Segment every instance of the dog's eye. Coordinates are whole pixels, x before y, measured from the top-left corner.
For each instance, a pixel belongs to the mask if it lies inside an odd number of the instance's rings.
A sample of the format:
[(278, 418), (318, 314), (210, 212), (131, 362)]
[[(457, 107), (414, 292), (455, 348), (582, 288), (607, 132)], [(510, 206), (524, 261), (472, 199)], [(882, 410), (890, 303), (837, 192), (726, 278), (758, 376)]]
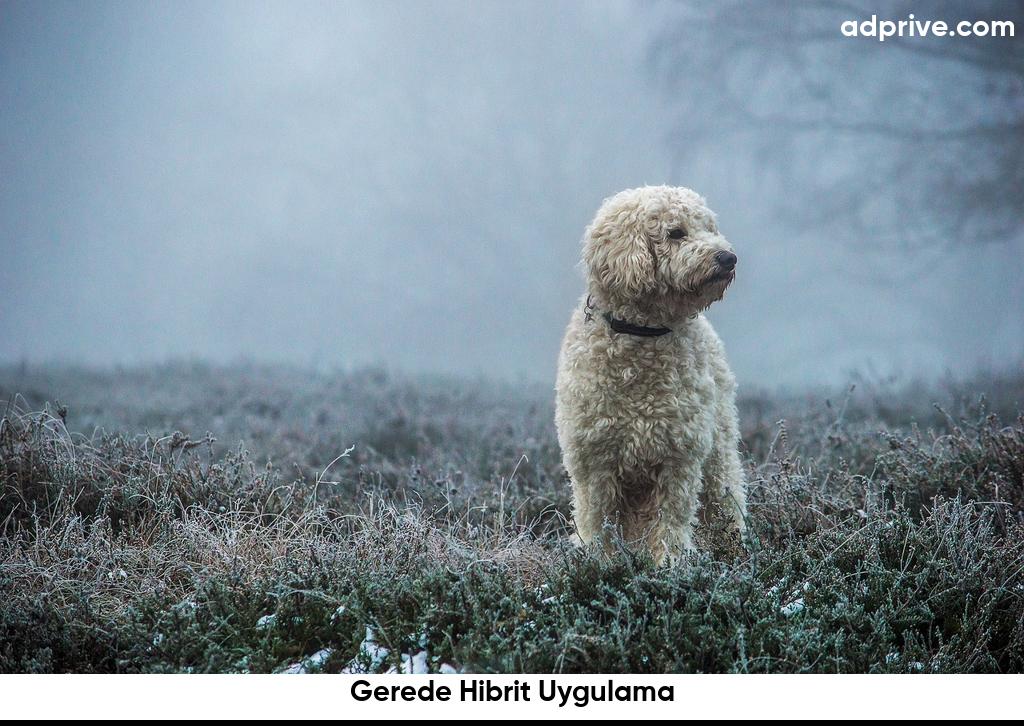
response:
[(675, 240), (682, 239), (686, 237), (686, 230), (681, 228), (677, 228), (672, 230), (668, 233), (668, 237)]

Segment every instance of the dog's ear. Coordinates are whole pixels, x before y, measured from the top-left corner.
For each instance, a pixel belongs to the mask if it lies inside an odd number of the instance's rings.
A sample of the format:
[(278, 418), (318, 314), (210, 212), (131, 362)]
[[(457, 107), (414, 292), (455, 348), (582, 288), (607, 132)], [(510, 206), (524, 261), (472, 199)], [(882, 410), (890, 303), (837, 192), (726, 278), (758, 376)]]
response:
[(623, 215), (613, 219), (597, 220), (586, 231), (583, 257), (591, 278), (610, 293), (629, 299), (637, 298), (654, 285), (655, 263), (654, 251), (646, 230), (640, 220)]

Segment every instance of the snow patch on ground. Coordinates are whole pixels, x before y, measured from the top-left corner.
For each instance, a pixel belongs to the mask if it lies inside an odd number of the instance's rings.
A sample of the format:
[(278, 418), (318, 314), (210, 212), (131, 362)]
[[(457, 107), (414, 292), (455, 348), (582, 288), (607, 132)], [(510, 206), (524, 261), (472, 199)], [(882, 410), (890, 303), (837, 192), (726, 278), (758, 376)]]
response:
[(790, 617), (803, 611), (805, 606), (803, 598), (797, 598), (797, 599), (780, 607), (780, 613), (786, 617)]
[[(378, 673), (390, 655), (389, 649), (377, 643), (373, 629), (367, 626), (358, 654), (340, 672), (346, 674)], [(413, 654), (401, 654), (399, 667), (392, 666), (385, 673), (390, 674), (423, 674), (430, 673), (432, 660), (428, 652), (425, 648)], [(318, 671), (333, 654), (333, 649), (325, 648), (297, 663), (292, 664), (282, 672), (289, 674), (302, 674)], [(447, 663), (435, 664), (435, 669), (437, 673), (452, 674), (459, 673), (458, 669)], [(425, 633), (420, 639), (421, 646), (425, 646), (427, 641)]]
[[(805, 607), (804, 598), (799, 594), (808, 592), (811, 588), (810, 582), (805, 582), (779, 599), (784, 601), (780, 607), (779, 612), (786, 617), (791, 617), (803, 611)], [(776, 595), (782, 592), (782, 583), (781, 581), (767, 591), (768, 595)]]
[(294, 664), (290, 666), (283, 672), (287, 674), (304, 674), (318, 670), (323, 666), (333, 653), (333, 649), (325, 648), (304, 659), (299, 663)]
[(387, 673), (419, 674), (424, 674), (429, 672), (427, 651), (424, 650), (412, 655), (404, 654), (401, 657), (401, 669), (390, 668)]
[(376, 643), (373, 629), (367, 625), (364, 639), (360, 646), (360, 650), (356, 657), (350, 661), (342, 671), (343, 674), (376, 672), (386, 659), (390, 653), (388, 649)]

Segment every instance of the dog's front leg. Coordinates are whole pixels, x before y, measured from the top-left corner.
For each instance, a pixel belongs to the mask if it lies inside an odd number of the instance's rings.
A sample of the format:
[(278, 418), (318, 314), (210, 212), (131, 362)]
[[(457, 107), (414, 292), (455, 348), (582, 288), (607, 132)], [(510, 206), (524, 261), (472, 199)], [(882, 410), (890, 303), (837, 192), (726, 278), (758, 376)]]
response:
[(620, 525), (619, 496), (619, 487), (614, 475), (602, 476), (594, 475), (573, 480), (573, 519), (577, 534), (584, 545), (594, 544), (606, 553), (611, 551), (613, 538), (617, 535)]
[(747, 509), (746, 496), (746, 478), (738, 451), (738, 435), (734, 418), (723, 417), (712, 449), (704, 465), (704, 483), (707, 490), (707, 500), (709, 504), (717, 504), (727, 518), (732, 529), (741, 537), (745, 534)]
[(648, 546), (657, 564), (665, 564), (694, 549), (693, 534), (698, 512), (701, 487), (701, 467), (696, 461), (663, 466), (659, 472), (655, 484), (655, 493), (658, 503), (656, 520), (651, 527), (647, 538)]

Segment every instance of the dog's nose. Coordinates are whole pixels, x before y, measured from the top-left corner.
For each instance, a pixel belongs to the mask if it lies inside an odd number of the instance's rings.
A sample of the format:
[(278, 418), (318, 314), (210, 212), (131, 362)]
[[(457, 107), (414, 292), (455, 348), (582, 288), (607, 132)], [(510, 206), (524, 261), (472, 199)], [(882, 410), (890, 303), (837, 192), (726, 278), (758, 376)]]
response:
[(737, 261), (737, 257), (733, 252), (721, 251), (715, 254), (715, 259), (719, 266), (728, 271), (735, 268)]

